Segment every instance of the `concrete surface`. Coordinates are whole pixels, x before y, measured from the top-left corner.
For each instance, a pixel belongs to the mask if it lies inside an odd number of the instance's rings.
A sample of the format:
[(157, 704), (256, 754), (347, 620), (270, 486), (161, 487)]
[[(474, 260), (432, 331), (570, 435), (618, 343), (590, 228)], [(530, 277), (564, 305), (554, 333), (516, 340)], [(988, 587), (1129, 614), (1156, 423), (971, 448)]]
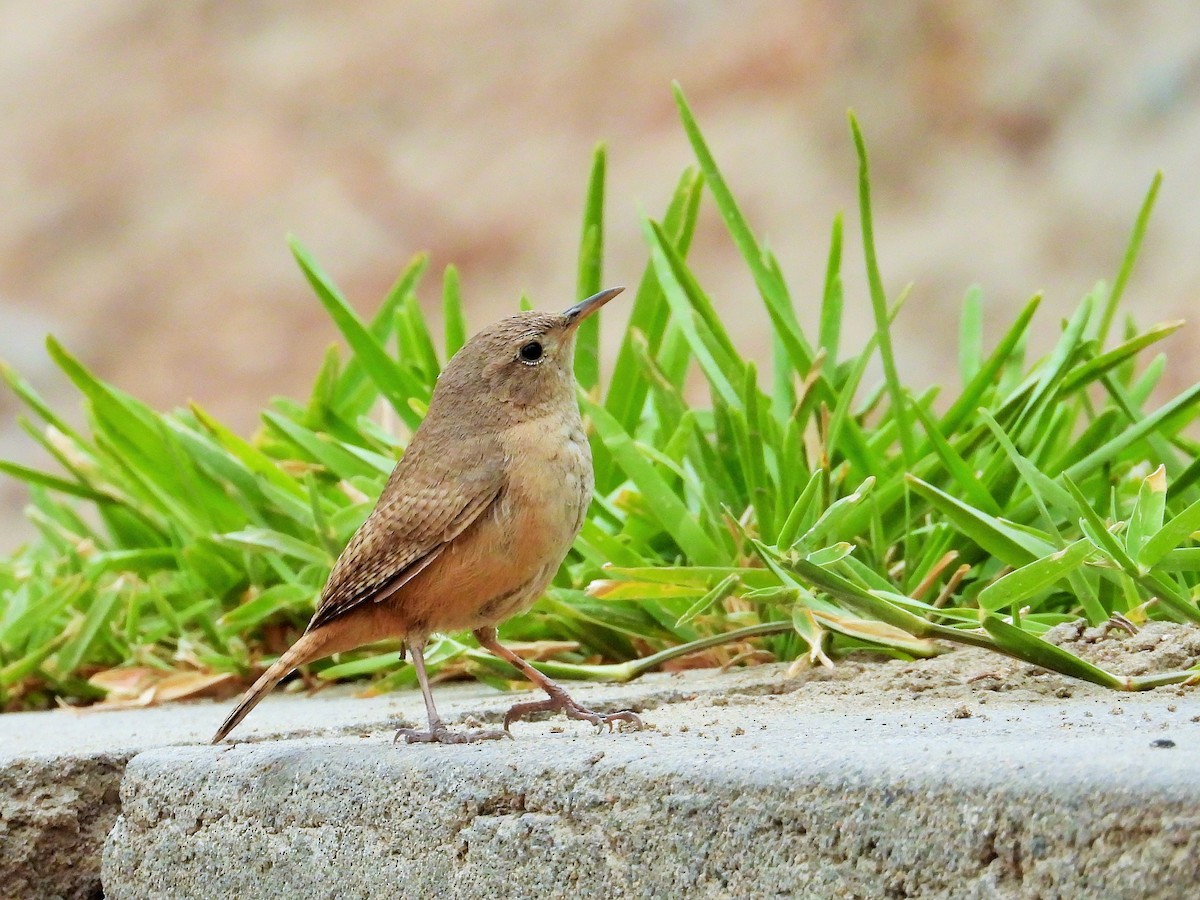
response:
[[(111, 711), (62, 709), (51, 712), (0, 715), (0, 900), (11, 897), (84, 898), (100, 896), (100, 859), (102, 846), (120, 811), (119, 784), (129, 759), (151, 748), (207, 743), (233, 701), (185, 703), (142, 709)], [(262, 703), (234, 734), (236, 739), (261, 740), (292, 735), (385, 733), (402, 724), (422, 724), (425, 711), (419, 693), (413, 690), (365, 699), (342, 687), (311, 696), (277, 693)], [(695, 695), (712, 695), (734, 687), (747, 692), (777, 690), (781, 677), (778, 670), (755, 669), (723, 677), (713, 672), (700, 672), (682, 682), (669, 676), (649, 676), (636, 685), (597, 685), (581, 688), (582, 695), (643, 707)], [(470, 716), (496, 722), (514, 697), (477, 684), (437, 685), (439, 704), (449, 722)]]
[[(831, 685), (787, 680), (776, 666), (727, 677), (722, 691), (695, 690), (714, 675), (657, 676), (634, 686), (589, 686), (585, 697), (669, 693), (678, 701), (647, 712), (651, 731), (595, 735), (583, 724), (552, 720), (515, 726), (516, 741), (463, 746), (391, 746), (389, 730), (215, 747), (171, 747), (143, 753), (130, 762), (121, 790), (122, 812), (104, 850), (103, 881), (108, 898), (453, 896), (690, 897), (1187, 897), (1200, 879), (1200, 695), (1174, 689), (1122, 696), (1050, 681), (1070, 697), (1006, 695), (972, 683), (940, 697), (935, 690), (863, 691), (853, 679)], [(283, 701), (311, 721), (339, 716), (352, 702)], [(456, 718), (477, 701), (443, 691)], [(512, 699), (491, 694), (487, 718)], [(269, 725), (263, 715), (243, 733)]]
[(0, 898), (100, 898), (100, 852), (119, 811), (119, 787), (128, 755), (97, 754), (78, 757), (64, 754), (52, 758), (5, 760), (0, 766)]
[[(209, 737), (220, 719), (220, 710), (211, 704), (182, 704), (155, 708), (105, 712), (58, 710), (51, 712), (0, 715), (0, 898), (87, 898), (100, 896), (100, 854), (104, 842), (119, 812), (119, 786), (127, 762), (140, 751), (175, 744), (194, 744)], [(342, 701), (338, 719), (351, 727), (368, 720), (378, 723), (386, 720), (388, 703), (381, 698), (358, 702)], [(263, 728), (287, 731), (286, 723), (302, 720), (296, 696), (265, 704), (257, 711)]]
[[(1116, 695), (981, 654), (957, 653), (922, 663), (841, 662), (837, 670), (789, 677), (782, 666), (652, 675), (630, 685), (576, 685), (571, 690), (593, 707), (643, 709), (647, 732), (594, 735), (590, 727), (558, 718), (514, 725), (515, 741), (457, 747), (391, 746), (392, 729), (424, 720), (420, 695), (415, 690), (363, 699), (346, 690), (270, 697), (233, 735), (245, 744), (205, 745), (233, 701), (114, 712), (57, 712), (0, 716), (0, 897), (172, 897), (567, 896), (1034, 897), (1188, 897), (1200, 875), (1200, 692), (1171, 688), (1135, 695)], [(518, 696), (471, 684), (437, 685), (440, 708), (450, 722), (495, 722)]]

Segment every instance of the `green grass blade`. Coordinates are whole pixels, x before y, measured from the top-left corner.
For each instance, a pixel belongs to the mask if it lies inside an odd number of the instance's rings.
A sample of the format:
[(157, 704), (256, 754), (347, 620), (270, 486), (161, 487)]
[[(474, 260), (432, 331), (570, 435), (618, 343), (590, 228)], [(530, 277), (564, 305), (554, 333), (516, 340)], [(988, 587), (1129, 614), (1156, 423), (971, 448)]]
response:
[[(670, 316), (670, 307), (665, 301), (651, 260), (647, 265), (631, 307), (624, 340), (618, 350), (605, 401), (606, 407), (627, 431), (634, 430), (643, 410), (648, 390), (640, 375), (640, 367), (632, 343), (632, 335), (640, 332), (650, 355), (657, 355), (662, 345)], [(662, 230), (680, 258), (686, 258), (695, 225), (703, 181), (696, 170), (688, 169), (681, 177), (663, 220)], [(601, 475), (601, 466), (597, 463), (597, 483), (605, 487), (609, 483)]]
[(1134, 267), (1162, 181), (1161, 171), (1155, 174), (1138, 214), (1116, 279), (1103, 308), (1098, 334), (1099, 344), (1104, 345), (1116, 311)]
[(982, 405), (984, 396), (989, 389), (995, 387), (997, 379), (1018, 353), (1026, 336), (1033, 317), (1041, 303), (1041, 294), (1030, 299), (997, 346), (941, 420), (940, 425), (943, 435), (949, 435), (961, 428), (966, 418)]
[(445, 354), (447, 361), (466, 343), (468, 336), (467, 325), (461, 297), (460, 281), (457, 268), (449, 264), (444, 271), (442, 308)]
[(761, 248), (753, 235), (711, 153), (680, 87), (677, 83), (672, 87), (686, 134), (705, 177), (705, 181), (729, 232), (748, 267), (767, 308), (774, 329), (785, 343), (797, 371), (809, 371), (814, 353), (804, 337), (796, 321), (795, 313), (785, 287), (768, 266)]
[(411, 368), (417, 371), (423, 384), (427, 384), (437, 380), (441, 367), (425, 317), (414, 295), (409, 294), (396, 314), (396, 332), (398, 336), (398, 356)]
[(1069, 320), (1045, 365), (1041, 367), (1041, 373), (1012, 430), (1018, 436), (1026, 426), (1035, 419), (1060, 388), (1063, 378), (1071, 363), (1079, 353), (1084, 339), (1083, 334), (1091, 318), (1093, 308), (1089, 297), (1085, 297), (1077, 310)]
[(830, 504), (821, 514), (811, 528), (795, 542), (804, 547), (817, 547), (839, 537), (839, 527), (853, 507), (861, 503), (871, 492), (875, 484), (875, 478), (869, 475), (856, 490)]
[(23, 378), (7, 364), (0, 360), (0, 377), (20, 400), (42, 420), (68, 437), (76, 444), (85, 445), (85, 440), (60, 417), (51, 408), (27, 380)]
[(1000, 515), (1001, 511), (1000, 506), (963, 457), (946, 441), (933, 417), (919, 404), (914, 404), (913, 410), (920, 421), (935, 452), (953, 481), (962, 492), (966, 500), (984, 512), (994, 516)]
[(82, 498), (100, 504), (116, 502), (116, 498), (106, 493), (94, 489), (84, 484), (68, 480), (16, 463), (0, 460), (0, 472), (30, 484), (36, 484), (54, 491)]
[(102, 629), (111, 625), (118, 602), (121, 598), (120, 579), (93, 597), (90, 605), (77, 632), (67, 640), (57, 655), (55, 667), (60, 674), (66, 675), (75, 671), (89, 649), (99, 637)]
[(1167, 483), (1166, 478), (1165, 467), (1161, 465), (1142, 481), (1126, 533), (1126, 550), (1130, 558), (1137, 559), (1150, 536), (1157, 533), (1162, 529), (1165, 512)]
[(1158, 530), (1143, 541), (1137, 556), (1137, 562), (1143, 571), (1148, 572), (1154, 568), (1168, 555), (1186, 541), (1193, 538), (1200, 529), (1200, 500), (1196, 500), (1182, 511), (1168, 520)]
[(899, 439), (906, 468), (911, 470), (916, 460), (916, 451), (906, 396), (897, 371), (891, 337), (888, 306), (876, 255), (870, 187), (869, 164), (865, 143), (856, 119), (852, 113), (848, 117), (859, 162), (859, 201), (862, 236), (872, 310), (875, 318), (877, 341), (886, 382), (899, 432)]
[(1065, 473), (1075, 481), (1079, 481), (1091, 474), (1102, 465), (1109, 462), (1129, 446), (1156, 433), (1166, 420), (1177, 414), (1185, 411), (1190, 414), (1193, 406), (1200, 402), (1200, 384), (1197, 384), (1172, 400), (1155, 412), (1128, 428), (1123, 430), (1108, 441), (1068, 468)]
[(1080, 514), (1078, 506), (1068, 490), (1064, 489), (1046, 475), (1025, 456), (1020, 453), (1008, 435), (987, 410), (979, 410), (980, 417), (991, 431), (1005, 453), (1020, 473), (1030, 491), (1038, 500), (1048, 524), (1054, 520), (1049, 511), (1052, 506), (1061, 513), (1074, 518)]
[(823, 367), (827, 377), (832, 376), (837, 367), (837, 361), (843, 314), (844, 292), (841, 274), (843, 235), (843, 221), (840, 213), (834, 219), (826, 269), (819, 324), (819, 338), (818, 345), (825, 353)]
[[(604, 211), (606, 168), (606, 147), (602, 143), (595, 148), (586, 196), (578, 262), (577, 299), (581, 300), (602, 290), (604, 245)], [(585, 319), (576, 331), (575, 372), (577, 381), (590, 393), (600, 382), (599, 345), (599, 315), (594, 315)]]
[(1118, 690), (1122, 687), (1120, 680), (1115, 676), (1057, 646), (1032, 636), (995, 616), (986, 616), (983, 620), (983, 626), (1005, 652), (1049, 670)]
[[(413, 257), (387, 294), (369, 325), (369, 333), (383, 346), (387, 343), (395, 322), (396, 312), (407, 297), (415, 291), (428, 264), (428, 256), (422, 252)], [(361, 391), (367, 379), (367, 373), (362, 362), (356, 354), (347, 361), (338, 386), (337, 403), (339, 407)]]
[(959, 340), (959, 363), (960, 377), (965, 390), (983, 367), (983, 316), (982, 289), (977, 285), (971, 285), (968, 290), (964, 302), (960, 321)]
[(674, 539), (693, 562), (702, 565), (714, 565), (725, 556), (687, 508), (615, 419), (603, 407), (585, 400), (585, 411), (592, 421), (598, 433), (608, 446), (616, 462), (646, 497), (648, 508), (665, 531)]
[(1123, 571), (1131, 575), (1136, 574), (1136, 566), (1123, 547), (1111, 532), (1108, 526), (1096, 511), (1096, 505), (1086, 497), (1068, 474), (1061, 477), (1075, 499), (1078, 507), (1083, 514), (1081, 521), (1081, 529), (1084, 533), (1101, 552), (1105, 554)]
[(731, 574), (727, 576), (686, 610), (676, 621), (676, 628), (692, 622), (699, 615), (733, 595), (740, 585), (736, 575)]
[(1033, 536), (996, 517), (991, 516), (962, 502), (914, 476), (908, 475), (907, 480), (911, 487), (944, 515), (957, 529), (987, 552), (997, 557), (1010, 566), (1019, 567), (1054, 551), (1054, 546), (1047, 541)]
[(1144, 333), (1124, 342), (1111, 350), (1096, 356), (1072, 370), (1063, 381), (1060, 390), (1064, 395), (1096, 381), (1102, 376), (1131, 359), (1146, 348), (1172, 334), (1185, 324), (1182, 319), (1158, 325)]
[[(692, 351), (714, 390), (729, 407), (740, 406), (739, 394), (732, 384), (740, 382), (742, 374), (740, 364), (728, 359), (719, 360), (714, 356), (712, 346), (702, 337), (703, 319), (695, 311), (687, 289), (692, 283), (682, 268), (682, 262), (670, 247), (660, 228), (648, 219), (643, 219), (643, 230), (650, 246), (654, 266), (660, 284), (678, 324), (686, 337)], [(726, 365), (734, 371), (726, 372)]]
[(1090, 541), (1082, 539), (1075, 542), (1068, 547), (1014, 570), (986, 587), (978, 596), (978, 603), (981, 609), (994, 612), (1022, 603), (1068, 576), (1084, 564), (1094, 549)]
[(800, 493), (788, 514), (777, 536), (777, 546), (787, 549), (793, 546), (802, 528), (807, 530), (816, 519), (816, 506), (819, 496), (822, 473), (814, 470), (804, 488)]
[(257, 552), (266, 552), (282, 555), (325, 566), (332, 566), (333, 560), (327, 551), (320, 547), (286, 534), (266, 528), (247, 528), (239, 531), (226, 533), (218, 537), (223, 542)]
[(294, 238), (289, 238), (289, 245), (306, 278), (368, 375), (402, 421), (411, 428), (416, 428), (420, 421), (409, 405), (409, 400), (414, 397), (427, 400), (429, 391), (424, 388), (386, 353), (379, 339), (368, 329), (312, 258), (306, 249)]

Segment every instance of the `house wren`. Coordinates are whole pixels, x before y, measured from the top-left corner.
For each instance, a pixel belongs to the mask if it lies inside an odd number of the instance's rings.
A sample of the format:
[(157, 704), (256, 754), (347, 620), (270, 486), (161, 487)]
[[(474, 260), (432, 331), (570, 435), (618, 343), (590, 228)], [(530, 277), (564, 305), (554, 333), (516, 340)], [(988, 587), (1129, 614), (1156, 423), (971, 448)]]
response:
[[(582, 526), (594, 485), (591, 458), (576, 399), (573, 366), (575, 332), (580, 323), (623, 290), (615, 287), (596, 294), (558, 315), (531, 311), (503, 319), (475, 335), (448, 363), (438, 379), (426, 416), (390, 476), (375, 507), (336, 562), (306, 633), (256, 681), (218, 730), (212, 742), (221, 741), (280, 680), (298, 666), (381, 639), (402, 638), (411, 654), (428, 712), (429, 730), (401, 728), (395, 736), (410, 742), (467, 742), (505, 737), (512, 722), (533, 712), (556, 710), (600, 726), (624, 722), (640, 727), (640, 719), (629, 710), (606, 715), (581, 707), (562, 688), (497, 641), (497, 624), (533, 605), (550, 582)], [(545, 700), (516, 704), (506, 713), (503, 730), (450, 731), (436, 712), (422, 653), (431, 633), (472, 630), (480, 645), (513, 665), (550, 696)]]

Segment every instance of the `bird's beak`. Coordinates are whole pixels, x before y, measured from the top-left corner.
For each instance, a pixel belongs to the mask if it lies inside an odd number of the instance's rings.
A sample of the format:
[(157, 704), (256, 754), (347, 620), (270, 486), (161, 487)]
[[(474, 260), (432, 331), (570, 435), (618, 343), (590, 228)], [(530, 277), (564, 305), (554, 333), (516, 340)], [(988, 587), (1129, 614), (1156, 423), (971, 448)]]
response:
[(574, 328), (586, 318), (597, 311), (610, 300), (622, 292), (625, 287), (614, 287), (602, 291), (582, 301), (568, 309), (562, 314), (568, 323), (568, 328)]

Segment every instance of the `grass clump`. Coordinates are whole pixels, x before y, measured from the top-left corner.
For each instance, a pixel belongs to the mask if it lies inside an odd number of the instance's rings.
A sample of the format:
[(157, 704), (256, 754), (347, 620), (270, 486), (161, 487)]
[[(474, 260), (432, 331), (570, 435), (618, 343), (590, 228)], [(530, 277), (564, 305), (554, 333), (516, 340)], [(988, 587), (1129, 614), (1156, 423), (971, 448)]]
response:
[[(850, 124), (859, 160), (862, 233), (874, 334), (857, 352), (844, 348), (843, 234), (840, 218), (833, 227), (817, 335), (805, 334), (776, 257), (753, 236), (680, 92), (678, 106), (699, 166), (685, 171), (662, 218), (641, 220), (649, 254), (611, 374), (601, 377), (596, 327), (579, 335), (577, 373), (596, 460), (597, 494), (576, 547), (539, 605), (506, 625), (503, 634), (554, 676), (626, 679), (665, 663), (728, 662), (747, 656), (818, 661), (863, 646), (910, 658), (941, 653), (947, 641), (981, 646), (1113, 688), (1132, 689), (1197, 679), (1197, 671), (1128, 678), (1108, 673), (1038, 638), (1048, 627), (1075, 618), (1200, 622), (1200, 463), (1188, 430), (1196, 421), (1200, 384), (1152, 409), (1151, 398), (1167, 363), (1146, 353), (1181, 323), (1111, 334), (1159, 182), (1155, 178), (1112, 289), (1101, 284), (1079, 304), (1045, 358), (1026, 360), (1026, 343), (1040, 299), (1033, 297), (992, 348), (985, 350), (981, 294), (973, 289), (963, 302), (959, 352), (962, 386), (952, 398), (904, 384), (894, 363), (890, 328), (905, 299), (885, 296), (873, 245), (867, 152), (856, 122)], [(242, 439), (198, 406), (162, 414), (97, 378), (51, 338), (48, 351), (86, 400), (88, 428), (73, 430), (10, 368), (2, 375), (32, 414), (21, 425), (60, 465), (56, 474), (0, 462), (0, 470), (27, 483), (38, 538), (0, 564), (0, 701), (8, 709), (100, 699), (118, 686), (145, 699), (186, 694), (257, 668), (284, 649), (305, 624), (336, 555), (366, 514), (429, 400), (440, 367), (468, 335), (455, 269), (443, 273), (442, 339), (436, 339), (414, 296), (427, 260), (415, 258), (369, 320), (359, 317), (299, 243), (294, 256), (350, 350), (329, 349), (307, 401), (275, 400), (253, 439)], [(769, 372), (738, 350), (687, 260), (703, 195), (710, 196), (750, 272), (773, 328)], [(578, 271), (580, 297), (601, 288), (605, 157), (600, 148), (589, 180)], [(389, 645), (316, 663), (311, 670), (324, 681), (375, 675), (383, 687), (414, 680)], [(428, 654), (430, 666), (503, 684), (512, 672), (462, 637), (446, 636)], [(709, 403), (690, 404), (683, 386), (698, 371), (708, 387)], [(883, 384), (864, 388), (863, 377), (878, 353)], [(400, 428), (384, 428), (375, 414), (381, 406)]]

